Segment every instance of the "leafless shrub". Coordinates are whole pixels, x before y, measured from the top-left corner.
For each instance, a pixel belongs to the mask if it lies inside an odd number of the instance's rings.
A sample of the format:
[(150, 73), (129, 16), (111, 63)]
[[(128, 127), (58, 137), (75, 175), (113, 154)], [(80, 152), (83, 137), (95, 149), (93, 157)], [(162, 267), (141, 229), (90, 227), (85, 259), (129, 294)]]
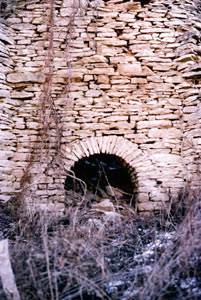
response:
[(133, 299), (199, 299), (200, 288), (201, 236), (201, 220), (200, 216), (201, 212), (199, 197), (192, 205), (181, 223), (176, 223), (176, 217), (164, 216), (140, 217), (127, 206), (122, 206), (120, 211), (121, 219), (116, 220), (104, 219), (104, 214), (92, 210), (89, 204), (69, 207), (66, 215), (59, 218), (39, 213), (21, 216), (19, 220), (14, 234), (12, 229), (10, 250), (17, 283), (22, 299), (42, 300), (83, 299), (120, 299), (124, 300)]
[(152, 271), (147, 278), (146, 284), (141, 290), (140, 299), (194, 299), (200, 299), (201, 295), (201, 280), (200, 282), (201, 274), (201, 220), (201, 201), (199, 197), (190, 202), (192, 206), (187, 209), (189, 209), (182, 223), (178, 227), (175, 236), (175, 242), (169, 247), (166, 250), (160, 258), (159, 261), (154, 264)]

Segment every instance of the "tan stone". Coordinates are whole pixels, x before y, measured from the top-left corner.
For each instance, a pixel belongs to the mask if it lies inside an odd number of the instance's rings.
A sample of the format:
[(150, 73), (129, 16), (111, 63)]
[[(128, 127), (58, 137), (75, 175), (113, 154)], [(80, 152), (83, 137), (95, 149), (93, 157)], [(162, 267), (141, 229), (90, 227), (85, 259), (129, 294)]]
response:
[(114, 75), (115, 73), (114, 68), (110, 67), (106, 68), (101, 67), (103, 68), (99, 67), (101, 68), (95, 68), (89, 71), (89, 74), (98, 75), (106, 75), (104, 74), (110, 75)]
[(95, 40), (96, 41), (100, 43), (100, 41), (102, 45), (111, 46), (123, 46), (127, 45), (127, 42), (123, 40), (121, 40), (117, 38), (104, 38), (96, 37)]
[(22, 73), (16, 72), (18, 73), (12, 73), (8, 74), (7, 79), (8, 82), (13, 83), (26, 83), (30, 82), (35, 83), (43, 83), (45, 79), (45, 78), (44, 74), (40, 73), (34, 73), (28, 72)]
[(23, 91), (17, 92), (19, 91), (14, 91), (12, 92), (11, 93), (11, 97), (17, 99), (25, 99), (32, 98), (34, 95), (34, 93)]
[(182, 131), (178, 129), (174, 128), (163, 129), (157, 128), (153, 128), (149, 130), (148, 135), (149, 137), (154, 138), (160, 138), (169, 139), (173, 138), (176, 139), (180, 139), (182, 136)]
[(107, 63), (107, 58), (102, 55), (95, 55), (87, 57), (81, 59), (81, 64), (96, 63)]
[(108, 84), (110, 81), (108, 76), (106, 75), (99, 75), (97, 79), (98, 84), (99, 83)]
[(128, 76), (132, 76), (132, 77), (136, 76), (140, 76), (142, 75), (142, 71), (141, 64), (139, 63), (134, 63), (130, 64), (119, 64), (118, 67), (118, 71), (120, 75)]
[(168, 120), (154, 120), (152, 121), (139, 121), (137, 124), (138, 129), (151, 128), (155, 127), (158, 128), (163, 127), (161, 128), (168, 127), (172, 127), (172, 122)]

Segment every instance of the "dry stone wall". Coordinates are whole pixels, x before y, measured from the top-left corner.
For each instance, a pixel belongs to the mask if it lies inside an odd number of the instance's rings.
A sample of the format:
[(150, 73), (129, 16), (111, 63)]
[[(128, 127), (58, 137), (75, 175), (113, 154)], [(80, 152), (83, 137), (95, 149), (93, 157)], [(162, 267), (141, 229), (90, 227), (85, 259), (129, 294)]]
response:
[[(12, 61), (12, 69), (6, 69), (7, 79), (6, 88), (12, 97), (5, 96), (4, 106), (9, 100), (9, 126), (4, 129), (13, 136), (6, 136), (10, 143), (6, 151), (6, 159), (11, 163), (4, 168), (6, 184), (2, 181), (2, 199), (6, 199), (13, 194), (22, 190), (22, 183), (26, 182), (35, 194), (25, 196), (30, 201), (36, 200), (42, 205), (62, 203), (64, 198), (64, 182), (67, 172), (78, 159), (97, 153), (106, 153), (118, 155), (132, 168), (136, 183), (137, 206), (140, 211), (164, 208), (169, 201), (177, 197), (187, 184), (194, 188), (200, 187), (200, 150), (201, 145), (200, 116), (201, 111), (200, 102), (200, 33), (201, 25), (197, 1), (154, 0), (142, 6), (142, 2), (117, 0), (101, 1), (52, 0), (41, 2), (27, 3), (7, 20), (13, 41), (8, 43), (9, 51), (9, 61)], [(9, 147), (13, 148), (9, 158)]]
[(15, 101), (12, 100), (10, 95), (11, 89), (8, 85), (6, 79), (7, 74), (12, 71), (12, 60), (9, 54), (9, 46), (13, 44), (12, 37), (12, 31), (8, 29), (9, 28), (1, 21), (0, 28), (0, 192), (0, 200), (5, 201), (10, 200), (10, 195), (14, 190), (14, 186), (13, 186), (15, 178), (13, 173), (14, 171), (14, 162), (12, 159), (16, 151), (16, 137), (14, 131), (14, 122), (13, 118), (15, 114)]

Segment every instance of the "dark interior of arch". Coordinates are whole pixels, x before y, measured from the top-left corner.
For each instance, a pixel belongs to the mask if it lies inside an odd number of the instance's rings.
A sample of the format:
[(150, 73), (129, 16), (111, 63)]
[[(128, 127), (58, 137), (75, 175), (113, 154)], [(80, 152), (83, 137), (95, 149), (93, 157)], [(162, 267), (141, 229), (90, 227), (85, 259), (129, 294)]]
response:
[[(114, 155), (104, 154), (95, 154), (88, 157), (81, 159), (75, 163), (71, 170), (74, 173), (75, 177), (67, 176), (65, 183), (65, 188), (67, 191), (72, 190), (78, 193), (83, 193), (84, 187), (83, 181), (87, 187), (87, 191), (94, 195), (94, 200), (97, 200), (97, 198), (114, 198), (123, 199), (130, 203), (134, 201), (134, 183), (132, 182), (130, 172), (128, 167), (122, 159)], [(80, 181), (76, 179), (76, 178), (82, 179)]]

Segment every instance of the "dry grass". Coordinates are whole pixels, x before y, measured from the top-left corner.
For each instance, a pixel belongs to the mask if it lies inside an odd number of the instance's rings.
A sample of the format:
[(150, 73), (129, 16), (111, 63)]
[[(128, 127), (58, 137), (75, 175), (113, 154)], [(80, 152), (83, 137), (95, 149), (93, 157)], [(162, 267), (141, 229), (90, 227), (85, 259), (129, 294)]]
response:
[(161, 256), (159, 260), (153, 265), (152, 271), (148, 277), (146, 283), (142, 288), (140, 294), (140, 299), (190, 299), (201, 299), (201, 202), (199, 197), (191, 202), (192, 206), (188, 207), (188, 211), (181, 224), (178, 224), (176, 229), (174, 243), (169, 247), (166, 250)]
[[(199, 198), (188, 209), (181, 223), (176, 221), (185, 213), (179, 209), (178, 214), (166, 216), (162, 214), (149, 218), (137, 216), (129, 207), (123, 207), (118, 211), (122, 216), (121, 220), (105, 220), (102, 213), (95, 212), (86, 205), (68, 208), (68, 214), (60, 219), (54, 219), (39, 213), (31, 216), (22, 216), (17, 223), (14, 231), (10, 229), (10, 248), (13, 266), (18, 286), (22, 299), (43, 300), (92, 299), (119, 299), (123, 300), (134, 299), (144, 300), (161, 299), (201, 299), (201, 293), (201, 241), (201, 204)], [(0, 299), (3, 294), (1, 290)]]

